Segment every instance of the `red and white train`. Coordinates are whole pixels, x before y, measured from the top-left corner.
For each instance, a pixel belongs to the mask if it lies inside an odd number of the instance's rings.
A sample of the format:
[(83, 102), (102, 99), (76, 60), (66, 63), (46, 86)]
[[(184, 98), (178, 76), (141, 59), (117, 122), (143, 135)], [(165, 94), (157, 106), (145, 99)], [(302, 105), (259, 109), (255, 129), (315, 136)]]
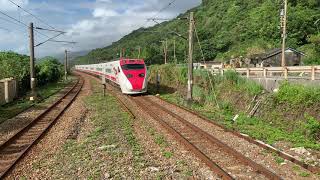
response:
[(76, 70), (85, 72), (97, 75), (101, 77), (104, 77), (109, 80), (120, 86), (122, 93), (127, 94), (138, 94), (147, 92), (147, 70), (143, 59), (120, 59), (115, 61), (104, 63), (98, 64), (80, 65), (76, 65), (75, 68)]

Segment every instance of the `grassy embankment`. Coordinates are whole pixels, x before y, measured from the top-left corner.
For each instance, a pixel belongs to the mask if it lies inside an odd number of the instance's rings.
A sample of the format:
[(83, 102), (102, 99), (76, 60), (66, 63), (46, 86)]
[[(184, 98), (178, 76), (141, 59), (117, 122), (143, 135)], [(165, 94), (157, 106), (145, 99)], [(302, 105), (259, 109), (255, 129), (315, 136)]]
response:
[(73, 81), (74, 81), (74, 78), (69, 78), (69, 80), (67, 81), (61, 81), (63, 80), (54, 83), (50, 83), (46, 85), (39, 88), (38, 89), (37, 94), (38, 92), (39, 100), (35, 102), (33, 102), (29, 101), (28, 97), (24, 97), (7, 104), (4, 105), (0, 107), (0, 123), (1, 123), (7, 120), (24, 111), (32, 106), (37, 105), (39, 105), (46, 100), (57, 93), (62, 89)]
[[(281, 87), (278, 93), (264, 95), (265, 99), (256, 116), (251, 118), (247, 117), (247, 110), (254, 105), (252, 102), (254, 96), (261, 96), (263, 91), (262, 87), (255, 83), (240, 77), (235, 72), (228, 72), (223, 76), (212, 76), (209, 78), (206, 72), (199, 70), (195, 72), (195, 84), (193, 93), (195, 101), (191, 106), (192, 109), (229, 128), (248, 134), (253, 137), (264, 141), (270, 144), (282, 142), (290, 143), (291, 147), (303, 147), (320, 150), (320, 116), (319, 112), (320, 106), (320, 88), (316, 87), (307, 87), (285, 83)], [(150, 74), (149, 79), (150, 84), (149, 89), (151, 93), (157, 93), (156, 89), (154, 85), (157, 71), (161, 74), (161, 87), (159, 91), (161, 97), (167, 100), (181, 105), (185, 105), (186, 86), (187, 82), (186, 76), (187, 70), (185, 67), (177, 67), (173, 68), (173, 65), (163, 65), (161, 66), (152, 66), (149, 70)], [(232, 120), (237, 113), (240, 117), (235, 121)], [(211, 91), (210, 79), (215, 90)]]

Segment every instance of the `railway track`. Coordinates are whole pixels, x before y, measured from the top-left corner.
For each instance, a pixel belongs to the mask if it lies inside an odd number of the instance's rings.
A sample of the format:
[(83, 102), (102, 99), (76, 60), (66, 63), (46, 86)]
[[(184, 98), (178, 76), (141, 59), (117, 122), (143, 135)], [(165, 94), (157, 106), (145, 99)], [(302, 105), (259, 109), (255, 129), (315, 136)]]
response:
[(151, 117), (157, 121), (166, 129), (187, 148), (195, 154), (199, 158), (210, 167), (210, 169), (216, 173), (224, 179), (247, 179), (249, 176), (253, 179), (262, 179), (266, 178), (271, 179), (282, 179), (280, 177), (263, 166), (255, 162), (233, 149), (222, 142), (176, 114), (154, 102), (149, 100), (148, 97), (133, 97), (132, 99), (142, 110), (148, 113)]
[[(125, 96), (134, 102), (145, 112), (158, 122), (181, 143), (189, 150), (205, 163), (209, 168), (223, 179), (248, 179), (249, 176), (252, 179), (282, 179), (281, 177), (259, 164), (253, 161), (230, 147), (196, 126), (192, 124), (178, 115), (172, 112), (168, 109), (163, 108), (161, 105), (150, 100), (145, 96), (139, 96), (135, 97), (129, 96)], [(135, 115), (121, 98), (123, 95), (118, 92), (115, 87), (111, 85), (108, 89), (118, 100), (127, 112), (128, 111), (134, 117)], [(97, 78), (98, 82), (99, 78)]]
[(72, 103), (80, 92), (84, 82), (83, 78), (79, 78), (75, 85), (62, 97), (59, 99), (41, 114), (35, 118), (35, 119), (6, 141), (2, 144), (0, 144), (0, 179), (4, 178), (6, 175), (14, 166), (26, 153), (34, 144), (38, 142), (38, 141), (50, 128)]

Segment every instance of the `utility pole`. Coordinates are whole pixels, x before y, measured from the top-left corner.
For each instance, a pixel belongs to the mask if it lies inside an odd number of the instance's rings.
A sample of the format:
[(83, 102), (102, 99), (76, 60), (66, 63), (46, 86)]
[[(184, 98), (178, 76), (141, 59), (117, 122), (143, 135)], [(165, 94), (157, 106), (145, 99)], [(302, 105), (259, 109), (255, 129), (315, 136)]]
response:
[(166, 65), (167, 63), (167, 50), (168, 44), (167, 43), (167, 39), (164, 41), (159, 41), (162, 42), (163, 46), (164, 60)]
[(141, 47), (139, 45), (138, 50), (138, 59), (140, 59), (141, 51)]
[(173, 41), (174, 49), (174, 60), (175, 64), (177, 64), (176, 51), (176, 41), (174, 37), (174, 43)]
[(31, 95), (30, 100), (33, 101), (35, 100), (36, 96), (36, 85), (35, 68), (34, 51), (34, 32), (33, 23), (30, 23), (29, 30), (30, 44), (29, 42), (30, 52), (30, 79), (31, 91)]
[(189, 49), (188, 72), (188, 83), (187, 100), (188, 102), (192, 101), (193, 97), (192, 99), (193, 82), (193, 47), (194, 29), (194, 12), (191, 12), (190, 15), (189, 35)]
[(67, 73), (68, 69), (68, 52), (69, 51), (65, 50), (65, 60), (64, 64), (65, 76), (65, 80), (67, 80), (67, 75), (68, 71)]
[(284, 0), (284, 9), (281, 10), (282, 28), (283, 26), (282, 39), (282, 53), (281, 66), (284, 67), (286, 66), (286, 59), (285, 55), (286, 47), (287, 28), (287, 0)]

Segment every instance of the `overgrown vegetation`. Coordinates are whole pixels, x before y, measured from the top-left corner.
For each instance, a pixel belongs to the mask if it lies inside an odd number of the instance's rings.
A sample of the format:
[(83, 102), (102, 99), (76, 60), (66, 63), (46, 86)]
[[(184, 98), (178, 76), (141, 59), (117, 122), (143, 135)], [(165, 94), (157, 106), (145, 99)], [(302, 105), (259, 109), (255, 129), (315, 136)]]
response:
[[(315, 149), (320, 149), (320, 123), (319, 106), (320, 102), (319, 95), (319, 88), (285, 83), (281, 86), (278, 93), (267, 95), (265, 100), (254, 118), (247, 117), (248, 109), (253, 107), (252, 101), (255, 96), (260, 96), (263, 91), (261, 86), (242, 77), (232, 71), (226, 72), (224, 76), (209, 76), (203, 71), (196, 71), (194, 81), (194, 96), (195, 102), (188, 107), (229, 128), (242, 132), (271, 144), (284, 141), (289, 142), (295, 147), (303, 147)], [(179, 77), (181, 73), (185, 71), (185, 67), (176, 67), (171, 65), (170, 69), (163, 65), (161, 66), (153, 66), (149, 68), (150, 73), (149, 82), (151, 82), (151, 92), (158, 93), (153, 86), (156, 72), (160, 73), (161, 79), (161, 84), (166, 88), (160, 88), (160, 93), (162, 97), (170, 101), (178, 104), (187, 106), (184, 98), (186, 97), (186, 82), (184, 78), (171, 78), (174, 77)], [(238, 113), (239, 117), (234, 121), (233, 119)], [(210, 87), (210, 80), (213, 85), (213, 91)]]
[[(31, 101), (27, 98), (23, 98), (23, 97), (12, 102), (8, 104), (6, 104), (0, 107), (0, 123), (1, 123), (11, 118), (24, 111), (32, 106), (37, 105), (41, 106), (42, 105), (42, 101), (46, 100), (50, 97), (58, 92), (63, 88), (73, 82), (74, 78), (69, 78), (69, 80), (67, 81), (61, 81), (53, 83), (49, 83), (44, 87), (40, 87), (37, 91), (39, 98), (35, 103)], [(41, 100), (40, 102), (38, 101)]]
[(292, 105), (302, 105), (300, 104), (307, 105), (311, 105), (315, 103), (320, 102), (320, 87), (316, 87), (308, 86), (308, 87), (301, 85), (291, 84), (287, 82), (286, 82), (281, 85), (281, 86), (278, 93), (275, 94), (275, 99), (276, 99), (278, 103), (288, 103)]
[[(264, 52), (267, 50), (280, 47), (281, 43), (280, 19), (279, 12), (281, 8), (282, 0), (266, 0), (262, 1), (248, 0), (239, 0), (217, 1), (203, 0), (202, 5), (190, 10), (195, 12), (196, 25), (200, 40), (204, 51), (205, 60), (227, 60), (231, 57), (246, 56)], [(138, 58), (138, 48), (142, 48), (140, 57), (145, 58), (148, 64), (163, 64), (163, 56), (161, 40), (168, 38), (169, 52), (169, 62), (174, 62), (173, 57), (173, 43), (175, 37), (176, 43), (176, 52), (178, 63), (182, 63), (186, 61), (187, 41), (174, 35), (169, 30), (174, 30), (187, 37), (188, 22), (184, 20), (174, 19), (149, 28), (141, 28), (136, 30), (109, 46), (91, 51), (88, 55), (78, 58), (76, 63), (94, 63), (113, 59), (119, 57), (119, 52), (124, 48), (126, 57)], [(320, 54), (320, 48), (319, 43), (320, 36), (319, 32), (320, 26), (320, 22), (316, 23), (320, 16), (320, 1), (314, 0), (289, 0), (288, 15), (288, 46), (299, 49), (307, 54), (305, 64), (319, 64)], [(196, 61), (201, 59), (201, 54), (196, 43), (195, 50), (195, 57)], [(189, 11), (178, 16), (181, 17), (188, 17)]]
[[(30, 72), (29, 57), (25, 55), (21, 55), (13, 52), (0, 52), (0, 79), (13, 77), (18, 81), (18, 85), (19, 89), (18, 92), (22, 95), (26, 93), (30, 88)], [(40, 86), (46, 85), (48, 83), (57, 82), (61, 78), (63, 70), (63, 66), (57, 59), (50, 57), (46, 57), (40, 60), (36, 65), (36, 73), (37, 81)]]

